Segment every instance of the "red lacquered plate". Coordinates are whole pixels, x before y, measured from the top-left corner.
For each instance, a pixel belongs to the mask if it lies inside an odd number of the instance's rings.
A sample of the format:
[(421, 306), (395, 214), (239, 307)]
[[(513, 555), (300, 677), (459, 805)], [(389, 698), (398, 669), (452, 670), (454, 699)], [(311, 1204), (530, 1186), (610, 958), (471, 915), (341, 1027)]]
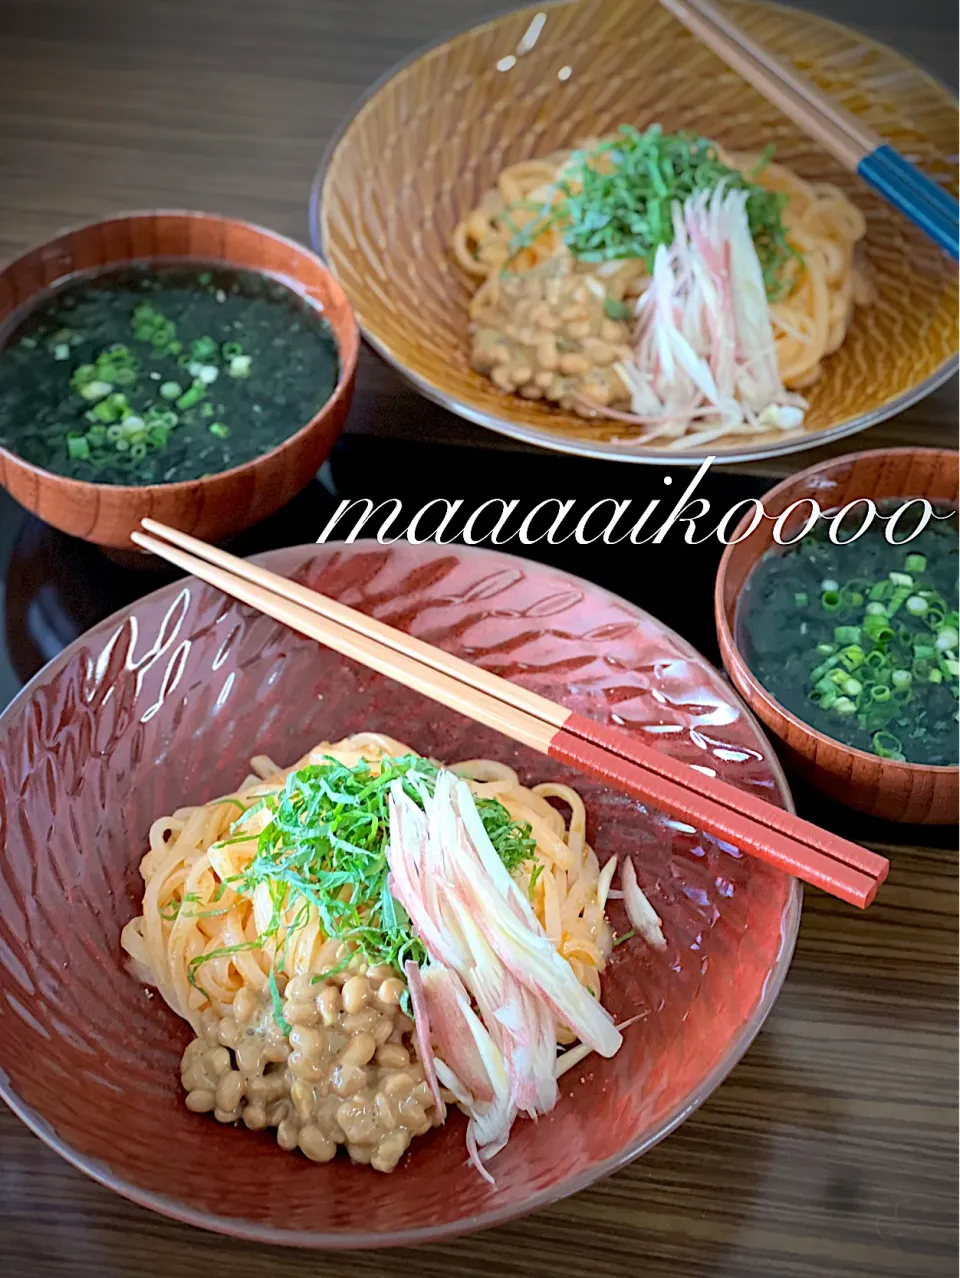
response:
[[(95, 627), (41, 672), (0, 717), (0, 1094), (42, 1139), (90, 1176), (147, 1207), (200, 1226), (260, 1241), (327, 1248), (410, 1244), (495, 1224), (572, 1193), (649, 1149), (696, 1108), (738, 1061), (770, 1010), (789, 965), (801, 908), (798, 882), (396, 686), (190, 579), (159, 591)], [(365, 729), (387, 731), (426, 754), (451, 761), (485, 755), (511, 763), (527, 783), (564, 777), (583, 793), (598, 856), (632, 854), (669, 943), (663, 955), (632, 939), (618, 948), (604, 982), (604, 1000), (619, 1021), (642, 1012), (614, 1060), (589, 1060), (565, 1077), (559, 1107), (539, 1123), (518, 1120), (508, 1147), (492, 1164), (497, 1186), (489, 1188), (466, 1162), (461, 1118), (419, 1140), (398, 1171), (387, 1177), (339, 1159), (322, 1166), (279, 1150), (271, 1136), (229, 1128), (184, 1109), (177, 1066), (190, 1031), (123, 968), (119, 929), (138, 910), (142, 888), (137, 869), (152, 818), (233, 788), (246, 773), (249, 755), (265, 752), (285, 764), (317, 742)], [(677, 756), (786, 808), (791, 798), (775, 758), (755, 722), (709, 663), (654, 618), (601, 589), (549, 568), (484, 549), (360, 545), (293, 548), (264, 555), (259, 562), (598, 719), (623, 726)], [(614, 905), (614, 927), (628, 926)]]

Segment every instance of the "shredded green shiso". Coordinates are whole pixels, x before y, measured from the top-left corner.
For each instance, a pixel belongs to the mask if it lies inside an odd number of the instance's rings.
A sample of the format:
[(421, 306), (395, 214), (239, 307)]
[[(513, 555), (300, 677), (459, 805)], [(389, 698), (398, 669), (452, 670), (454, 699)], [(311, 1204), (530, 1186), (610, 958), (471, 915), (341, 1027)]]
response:
[[(398, 779), (406, 793), (422, 808), (424, 792), (432, 795), (439, 769), (428, 760), (412, 755), (382, 759), (377, 774), (363, 761), (351, 767), (332, 759), (291, 772), (282, 791), (262, 797), (234, 822), (224, 844), (249, 840), (243, 824), (255, 814), (267, 810), (271, 819), (259, 835), (256, 854), (243, 872), (220, 886), (249, 896), (266, 883), (273, 908), (270, 922), (258, 940), (205, 953), (190, 961), (189, 980), (199, 987), (198, 970), (206, 961), (248, 949), (261, 948), (265, 941), (287, 933), (275, 966), (282, 971), (285, 948), (308, 919), (310, 906), (316, 906), (326, 935), (344, 942), (351, 951), (339, 968), (315, 977), (318, 981), (344, 968), (357, 951), (372, 965), (389, 964), (399, 969), (408, 958), (421, 963), (427, 955), (402, 906), (390, 893), (387, 856), (389, 788)], [(505, 807), (495, 799), (477, 799), (478, 814), (502, 863), (511, 872), (535, 855), (535, 842), (529, 825), (513, 821)], [(273, 975), (275, 1014), (280, 1021), (280, 999)], [(180, 908), (178, 903), (168, 903), (165, 909)]]
[[(651, 267), (658, 246), (673, 243), (672, 205), (699, 191), (711, 190), (723, 183), (726, 189), (747, 190), (746, 215), (763, 273), (768, 298), (775, 300), (786, 286), (783, 267), (798, 253), (787, 241), (782, 218), (786, 196), (765, 189), (720, 161), (716, 143), (689, 131), (666, 135), (658, 124), (642, 132), (624, 123), (615, 136), (591, 149), (573, 152), (563, 177), (551, 187), (551, 197), (531, 222), (516, 231), (510, 243), (511, 259), (549, 228), (559, 228), (570, 251), (584, 263), (640, 257)], [(773, 154), (768, 147), (753, 173), (755, 177)]]

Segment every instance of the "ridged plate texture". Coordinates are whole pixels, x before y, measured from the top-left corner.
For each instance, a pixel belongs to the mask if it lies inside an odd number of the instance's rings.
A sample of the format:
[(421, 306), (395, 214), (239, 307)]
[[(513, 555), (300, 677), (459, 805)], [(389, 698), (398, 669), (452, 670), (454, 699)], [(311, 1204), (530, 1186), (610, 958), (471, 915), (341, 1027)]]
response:
[[(757, 150), (773, 142), (777, 158), (808, 179), (833, 182), (863, 209), (867, 219), (866, 250), (880, 299), (856, 312), (846, 340), (809, 393), (810, 407), (804, 433), (728, 437), (699, 450), (731, 460), (796, 451), (853, 433), (904, 408), (946, 377), (954, 364), (958, 344), (956, 266), (918, 231), (735, 74), (653, 0), (581, 0), (529, 7), (462, 33), (407, 64), (375, 91), (346, 127), (315, 187), (311, 213), (315, 239), (344, 285), (367, 339), (427, 395), (475, 422), (529, 442), (586, 455), (668, 462), (695, 456), (640, 442), (635, 429), (620, 422), (586, 421), (545, 404), (505, 395), (468, 366), (467, 304), (474, 287), (450, 255), (452, 229), (492, 185), (500, 167), (612, 131), (622, 122), (697, 130), (735, 150)], [(736, 2), (724, 6), (746, 31), (807, 76), (933, 178), (956, 191), (958, 111), (950, 94), (910, 62), (876, 42), (826, 19), (773, 5)], [(547, 16), (533, 49), (517, 57), (518, 45), (538, 12)]]
[[(0, 1093), (41, 1136), (88, 1173), (143, 1204), (203, 1226), (269, 1241), (319, 1246), (378, 1245), (436, 1237), (505, 1219), (579, 1188), (655, 1143), (715, 1087), (758, 1030), (786, 973), (799, 915), (799, 885), (773, 870), (448, 712), (189, 579), (151, 595), (93, 629), (37, 676), (0, 719)], [(383, 1176), (340, 1159), (323, 1166), (280, 1151), (271, 1137), (223, 1126), (185, 1110), (177, 1071), (188, 1028), (124, 969), (119, 930), (138, 911), (142, 887), (137, 868), (153, 818), (229, 790), (246, 774), (248, 756), (262, 751), (285, 763), (318, 741), (364, 729), (384, 730), (443, 760), (491, 756), (514, 764), (528, 782), (563, 776), (583, 792), (598, 855), (632, 855), (669, 940), (664, 956), (633, 940), (618, 948), (605, 981), (606, 1000), (617, 1019), (643, 1013), (613, 1061), (589, 1061), (567, 1077), (558, 1109), (537, 1124), (522, 1120), (495, 1165), (496, 1189), (487, 1187), (465, 1161), (462, 1118), (422, 1139), (395, 1175)], [(767, 742), (716, 671), (658, 621), (604, 591), (558, 572), (489, 550), (361, 543), (274, 551), (260, 562), (607, 723), (614, 723), (781, 806), (790, 798)], [(617, 904), (614, 927), (628, 926)]]

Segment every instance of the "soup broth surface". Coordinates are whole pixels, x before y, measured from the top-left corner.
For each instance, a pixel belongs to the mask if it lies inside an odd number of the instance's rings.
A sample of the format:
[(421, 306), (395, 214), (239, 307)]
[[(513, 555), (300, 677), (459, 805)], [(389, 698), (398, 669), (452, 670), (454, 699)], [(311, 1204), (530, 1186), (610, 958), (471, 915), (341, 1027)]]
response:
[[(895, 525), (896, 546), (884, 536), (890, 517), (907, 499), (879, 505), (880, 516), (850, 545), (832, 544), (826, 520), (793, 547), (768, 551), (752, 571), (737, 607), (738, 643), (752, 671), (771, 695), (799, 719), (836, 740), (865, 751), (918, 764), (953, 765), (958, 764), (958, 556), (957, 512), (948, 506), (935, 507), (936, 517), (910, 541), (903, 540), (918, 528), (921, 510), (913, 506)], [(863, 519), (862, 508), (840, 526), (840, 539), (851, 537)]]
[(320, 310), (280, 281), (254, 272), (198, 263), (138, 263), (72, 280), (45, 297), (0, 342), (0, 444), (30, 463), (73, 479), (109, 484), (146, 485), (195, 479), (238, 466), (270, 451), (305, 425), (333, 393), (338, 375), (338, 353), (330, 327)]

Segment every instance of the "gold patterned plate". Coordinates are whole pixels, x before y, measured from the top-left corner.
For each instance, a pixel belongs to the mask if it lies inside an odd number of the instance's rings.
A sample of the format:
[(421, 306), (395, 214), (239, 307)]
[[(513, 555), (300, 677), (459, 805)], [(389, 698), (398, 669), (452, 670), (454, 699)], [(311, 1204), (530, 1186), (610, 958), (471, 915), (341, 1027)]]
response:
[[(698, 130), (732, 149), (756, 150), (773, 141), (778, 158), (808, 179), (834, 182), (865, 211), (866, 247), (879, 296), (874, 306), (857, 309), (847, 338), (810, 392), (807, 425), (801, 433), (740, 436), (716, 441), (706, 450), (725, 461), (751, 460), (792, 452), (851, 435), (904, 409), (943, 382), (955, 368), (958, 341), (956, 269), (949, 259), (689, 34), (653, 0), (578, 0), (517, 10), (452, 37), (403, 65), (374, 88), (334, 144), (315, 181), (311, 204), (312, 238), (345, 287), (367, 340), (426, 396), (474, 422), (530, 443), (585, 456), (665, 463), (702, 461), (704, 450), (682, 452), (643, 442), (633, 428), (611, 420), (587, 421), (547, 405), (504, 394), (468, 366), (467, 305), (473, 286), (450, 254), (451, 233), (460, 217), (477, 203), (503, 165), (570, 146), (627, 122)], [(957, 110), (949, 92), (904, 57), (832, 21), (798, 11), (737, 0), (726, 7), (745, 30), (814, 81), (935, 179), (956, 191)], [(517, 57), (517, 47), (539, 12), (546, 17), (533, 48)]]

